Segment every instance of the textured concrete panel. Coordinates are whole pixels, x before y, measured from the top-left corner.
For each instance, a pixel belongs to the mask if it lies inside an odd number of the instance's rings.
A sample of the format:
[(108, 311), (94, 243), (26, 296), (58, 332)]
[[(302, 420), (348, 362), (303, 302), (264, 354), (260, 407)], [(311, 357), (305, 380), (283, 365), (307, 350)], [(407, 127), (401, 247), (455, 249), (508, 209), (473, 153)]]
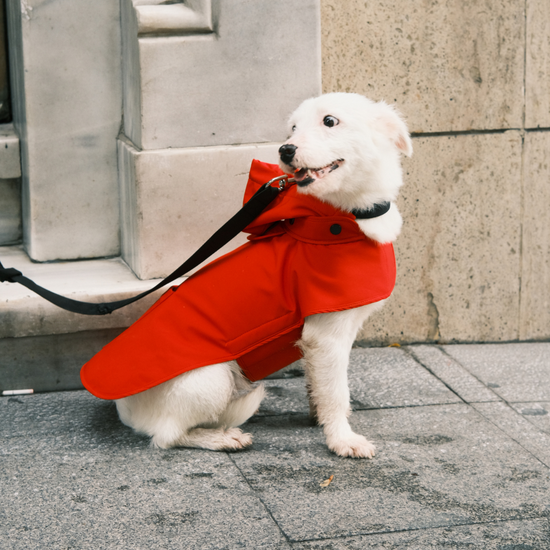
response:
[(106, 345), (123, 331), (121, 329), (108, 329), (103, 330), (55, 335), (0, 339), (1, 374), (0, 379), (0, 391), (31, 389), (35, 392), (48, 392), (80, 389), (84, 388), (80, 379), (80, 370), (83, 364), (89, 360)]
[(532, 424), (537, 427), (539, 431), (543, 432), (550, 435), (550, 401), (546, 402), (537, 402), (515, 403), (511, 404), (512, 408), (522, 415)]
[(543, 548), (547, 543), (550, 531), (550, 521), (545, 518), (532, 520), (498, 522), (481, 525), (473, 525), (383, 534), (376, 534), (332, 539), (294, 544), (292, 548), (296, 550), (439, 550), (449, 548), (454, 549), (481, 550), (532, 550)]
[[(254, 490), (262, 493), (262, 500), (280, 527), (291, 540), (315, 540), (364, 534), (426, 529), (484, 522), (545, 517), (548, 513), (548, 492), (550, 485), (549, 470), (527, 451), (467, 405), (446, 405), (355, 412), (351, 417), (352, 427), (375, 442), (379, 451), (374, 459), (366, 461), (339, 458), (329, 452), (320, 429), (309, 427), (307, 418), (297, 416), (256, 418), (246, 426), (255, 438), (252, 450), (234, 455), (233, 459)], [(318, 484), (333, 475), (333, 482), (324, 489)]]
[(526, 416), (521, 415), (505, 403), (477, 403), (472, 406), (481, 414), (529, 452), (549, 468), (550, 466), (550, 435), (546, 433), (528, 420)]
[(499, 397), (490, 389), (485, 386), (463, 367), (440, 349), (434, 346), (421, 345), (419, 346), (412, 346), (407, 349), (416, 360), (417, 360), (461, 398), (467, 403), (478, 402), (498, 401)]
[(521, 299), (520, 318), (520, 339), (550, 339), (550, 220), (549, 216), (550, 194), (550, 164), (548, 154), (550, 147), (550, 132), (529, 132), (525, 135), (524, 180), (524, 203), (522, 225), (523, 236), (522, 245)]
[(357, 409), (429, 405), (440, 404), (459, 403), (463, 401), (447, 388), (442, 383), (402, 350), (394, 348), (374, 348), (370, 349), (354, 349), (351, 354), (348, 376), (352, 383), (351, 398), (353, 407)]
[[(218, 549), (239, 547), (280, 549), (289, 548), (282, 533), (226, 453), (191, 450), (160, 451), (151, 448), (146, 439), (136, 436), (119, 422), (113, 404), (71, 392), (42, 396), (0, 398), (0, 414), (15, 425), (10, 436), (2, 438), (0, 445), (2, 464), (0, 475), (0, 500), (11, 504), (0, 511), (3, 531), (1, 547), (13, 550), (36, 550), (46, 548), (160, 549), (179, 548), (205, 548)], [(66, 404), (76, 396), (77, 403)]]
[(23, 175), (23, 198), (24, 240), (32, 258), (39, 261), (99, 257), (118, 254), (119, 250), (118, 228), (119, 220), (116, 144), (121, 122), (120, 23), (118, 2), (111, 0), (88, 2), (84, 0), (25, 0), (7, 0), (9, 23), (13, 110), (14, 124), (21, 139)]
[(530, 128), (545, 127), (550, 128), (550, 95), (547, 91), (550, 87), (550, 11), (547, 0), (526, 0), (526, 52), (525, 127)]
[[(368, 409), (458, 403), (463, 401), (446, 387), (403, 350), (392, 348), (372, 348), (368, 349), (356, 348), (351, 351), (348, 377), (351, 388), (350, 397), (352, 408), (356, 410)], [(259, 415), (288, 414), (309, 414), (309, 408), (305, 382), (305, 378), (265, 380), (266, 394), (260, 408)]]
[[(146, 279), (168, 275), (202, 245), (206, 240), (241, 208), (250, 165), (254, 158), (276, 164), (278, 144), (272, 144), (172, 149), (139, 152), (129, 144), (119, 141), (121, 176), (122, 247), (124, 259), (141, 279)], [(247, 237), (240, 235), (221, 249), (217, 256), (243, 243)]]
[(383, 342), (470, 341), (490, 341), (518, 339), (520, 256), (521, 187), (521, 136), (519, 132), (510, 131), (503, 134), (447, 136), (414, 139), (415, 154), (412, 159), (404, 159), (405, 181), (398, 203), (404, 219), (403, 231), (396, 241), (397, 281), (394, 293), (382, 311), (365, 324), (363, 339)]
[(21, 178), (15, 179), (0, 179), (0, 246), (12, 244), (20, 242), (22, 235), (21, 206)]
[(503, 399), (509, 402), (550, 401), (550, 343), (511, 343), (509, 344), (457, 345), (444, 347), (445, 351), (460, 363), (466, 369)]
[(10, 179), (19, 178), (21, 175), (21, 170), (19, 146), (19, 137), (15, 134), (13, 124), (0, 124), (0, 179)]
[[(213, 33), (178, 36), (139, 37), (138, 51), (130, 44), (124, 47), (128, 57), (122, 68), (129, 73), (125, 78), (125, 133), (140, 149), (153, 149), (283, 141), (287, 136), (286, 119), (302, 100), (321, 93), (319, 0), (280, 0), (276, 3), (269, 0), (224, 0), (214, 3), (215, 28)], [(124, 19), (124, 39), (127, 44), (137, 40), (135, 22), (127, 14)], [(140, 90), (141, 98), (134, 92)]]
[(350, 91), (363, 93), (369, 97), (397, 103), (406, 116), (412, 132), (428, 132), (521, 127), (523, 106), (524, 40), (524, 3), (487, 0), (481, 3), (475, 0), (432, 0), (412, 3), (404, 0), (365, 2), (361, 0), (322, 0), (323, 91)]

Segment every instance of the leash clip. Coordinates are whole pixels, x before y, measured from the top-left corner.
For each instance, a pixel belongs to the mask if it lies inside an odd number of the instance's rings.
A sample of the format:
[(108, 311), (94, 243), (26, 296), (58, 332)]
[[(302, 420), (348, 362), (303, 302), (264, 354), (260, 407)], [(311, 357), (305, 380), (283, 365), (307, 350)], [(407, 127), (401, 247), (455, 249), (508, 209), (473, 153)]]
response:
[(274, 178), (267, 182), (264, 186), (267, 187), (271, 186), (272, 183), (277, 182), (278, 182), (278, 190), (280, 191), (284, 190), (287, 183), (290, 183), (295, 182), (295, 179), (290, 177), (289, 175), (282, 175), (284, 176), (279, 176)]

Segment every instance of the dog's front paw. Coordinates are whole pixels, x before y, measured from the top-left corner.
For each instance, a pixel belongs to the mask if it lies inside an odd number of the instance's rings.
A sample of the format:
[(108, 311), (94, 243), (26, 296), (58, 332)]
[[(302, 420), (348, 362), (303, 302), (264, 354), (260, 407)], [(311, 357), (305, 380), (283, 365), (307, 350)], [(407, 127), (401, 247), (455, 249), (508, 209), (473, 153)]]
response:
[(375, 446), (364, 437), (358, 434), (353, 433), (345, 437), (333, 439), (327, 442), (329, 449), (338, 455), (343, 457), (362, 458), (371, 458), (375, 456)]

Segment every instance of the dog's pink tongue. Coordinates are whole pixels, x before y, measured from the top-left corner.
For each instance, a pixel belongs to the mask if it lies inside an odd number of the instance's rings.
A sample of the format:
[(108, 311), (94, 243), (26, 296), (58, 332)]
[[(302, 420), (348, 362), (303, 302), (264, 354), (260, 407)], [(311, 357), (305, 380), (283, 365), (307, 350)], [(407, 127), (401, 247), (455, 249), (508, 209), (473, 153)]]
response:
[(307, 177), (308, 177), (310, 171), (307, 169), (303, 168), (294, 173), (294, 179), (298, 182), (302, 181)]

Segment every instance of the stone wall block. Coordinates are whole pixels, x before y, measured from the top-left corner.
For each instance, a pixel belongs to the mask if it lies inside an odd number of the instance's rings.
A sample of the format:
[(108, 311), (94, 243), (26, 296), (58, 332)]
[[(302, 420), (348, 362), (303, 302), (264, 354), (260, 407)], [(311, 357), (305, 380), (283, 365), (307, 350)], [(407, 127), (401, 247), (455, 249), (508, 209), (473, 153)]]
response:
[[(151, 29), (146, 27), (148, 34), (140, 35), (139, 17), (128, 13), (132, 0), (123, 0), (123, 36), (125, 41), (138, 45), (124, 45), (125, 59), (123, 64), (125, 87), (125, 135), (141, 150), (272, 142), (287, 139), (286, 118), (302, 100), (321, 92), (319, 0), (282, 0), (275, 2), (268, 0), (224, 0), (213, 3), (213, 32), (178, 33), (171, 35), (162, 27), (162, 35), (151, 35)], [(154, 10), (174, 9), (174, 6), (154, 6)]]
[(404, 229), (396, 243), (398, 274), (396, 290), (384, 309), (366, 324), (362, 339), (380, 343), (403, 342), (421, 342), (502, 341), (518, 339), (520, 258), (521, 170), (521, 134), (515, 130), (499, 134), (414, 138), (415, 153), (412, 159), (404, 161), (405, 181), (398, 204), (404, 219)]
[[(127, 143), (120, 142), (119, 146), (122, 170), (122, 231), (123, 257), (139, 278), (146, 279), (166, 276), (175, 269), (197, 249), (224, 223), (241, 208), (250, 165), (253, 158), (268, 162), (276, 163), (279, 144), (271, 144), (139, 151)], [(221, 250), (217, 255), (229, 251), (245, 241), (245, 236), (239, 236)]]
[(528, 132), (525, 137), (524, 180), (524, 203), (522, 223), (523, 241), (522, 258), (520, 336), (522, 340), (550, 338), (550, 226), (548, 219), (550, 200), (550, 164), (548, 152), (550, 148), (550, 132)]
[(121, 122), (120, 29), (119, 2), (111, 0), (89, 2), (82, 0), (26, 0), (8, 0), (12, 88), (14, 107), (14, 124), (21, 140), (23, 181), (24, 238), (27, 251), (34, 260), (42, 261), (116, 255), (119, 251), (118, 226), (119, 222), (116, 141)]
[(525, 128), (550, 128), (550, 7), (547, 0), (527, 0), (526, 60), (526, 83)]
[[(431, 0), (423, 2), (400, 0), (365, 2), (361, 0), (322, 0), (323, 91), (349, 91), (362, 93), (373, 99), (396, 102), (407, 117), (412, 132), (442, 132), (481, 129), (521, 128), (523, 112), (524, 32), (524, 3), (495, 0)], [(548, 15), (547, 0), (538, 0), (541, 5)]]

